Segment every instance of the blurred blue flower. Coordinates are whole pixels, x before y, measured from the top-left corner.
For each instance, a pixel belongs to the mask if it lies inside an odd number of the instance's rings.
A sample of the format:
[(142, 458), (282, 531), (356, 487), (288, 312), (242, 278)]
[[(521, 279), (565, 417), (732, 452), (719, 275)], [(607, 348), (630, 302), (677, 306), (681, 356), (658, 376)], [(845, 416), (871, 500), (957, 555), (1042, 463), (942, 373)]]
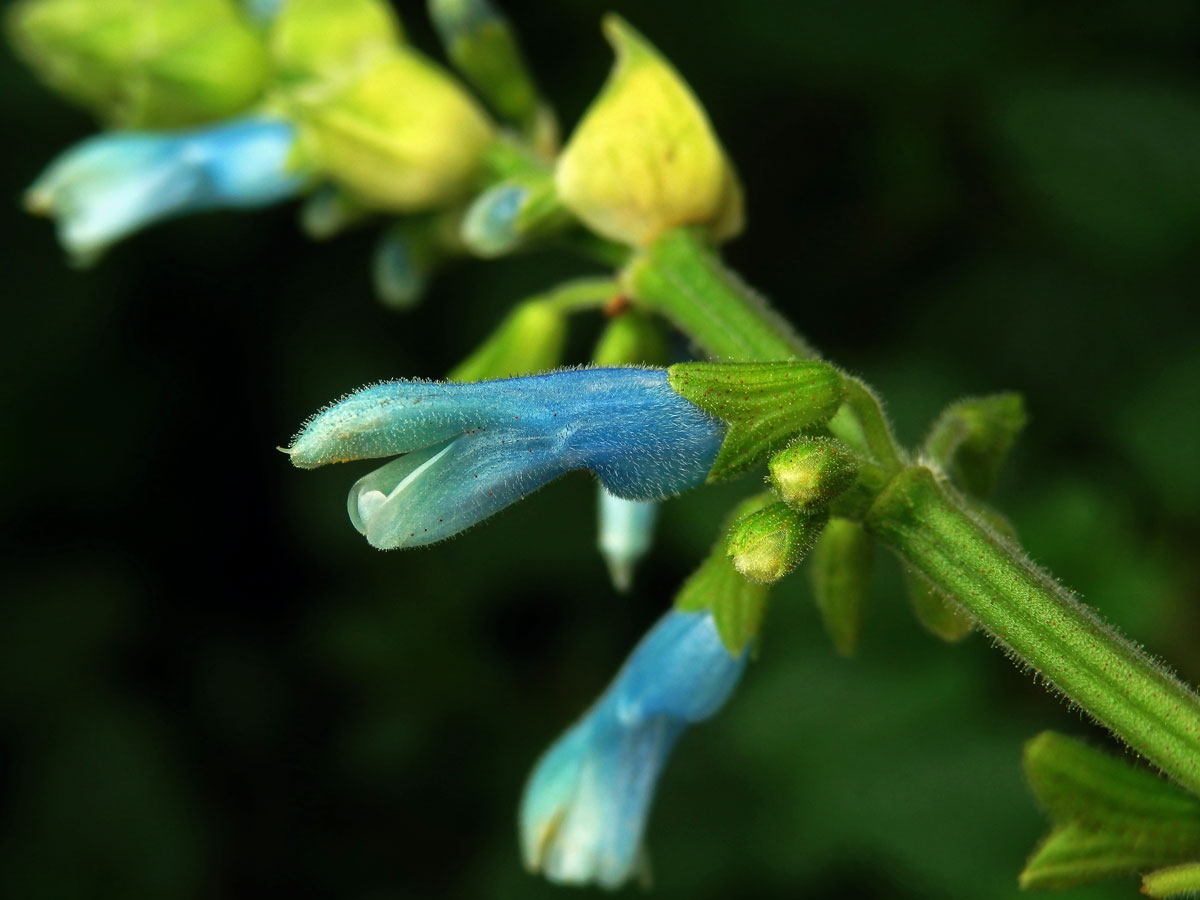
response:
[(634, 651), (599, 701), (550, 748), (535, 767), (524, 793), (518, 817), (524, 864), (554, 882), (618, 887), (634, 874), (642, 855), (643, 834), (658, 777), (678, 738), (688, 725), (709, 718), (725, 703), (745, 668), (747, 652), (734, 659), (722, 644), (710, 613), (671, 611), (661, 618)]
[(594, 368), (559, 371), (542, 375), (469, 383), (398, 381), (367, 387), (344, 398), (312, 417), (287, 450), (295, 466), (311, 468), (335, 462), (406, 454), (357, 481), (347, 502), (351, 521), (373, 546), (383, 549), (417, 546), (444, 539), (480, 521), (569, 470), (590, 468), (609, 491), (620, 497), (641, 500), (660, 499), (704, 482), (727, 427), (670, 389), (665, 370), (642, 368)]
[(52, 163), (26, 193), (29, 210), (56, 218), (60, 242), (79, 262), (94, 260), (106, 247), (149, 224), (189, 212), (221, 208), (254, 208), (283, 200), (298, 193), (308, 181), (288, 164), (297, 138), (293, 126), (281, 120), (257, 117), (236, 120), (214, 127), (181, 133), (117, 132), (95, 136), (67, 150)]

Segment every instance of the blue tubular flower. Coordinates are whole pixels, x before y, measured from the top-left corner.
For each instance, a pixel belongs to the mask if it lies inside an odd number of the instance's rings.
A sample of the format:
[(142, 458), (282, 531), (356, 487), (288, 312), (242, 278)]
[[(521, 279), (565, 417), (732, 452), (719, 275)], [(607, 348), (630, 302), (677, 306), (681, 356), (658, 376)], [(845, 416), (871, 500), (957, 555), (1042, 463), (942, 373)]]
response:
[(520, 838), (525, 866), (555, 882), (571, 884), (595, 883), (607, 888), (617, 888), (633, 874), (640, 857), (643, 835), (656, 782), (675, 743), (688, 725), (709, 718), (723, 705), (745, 669), (747, 652), (734, 659), (723, 646), (710, 613), (671, 612), (666, 613), (640, 643), (597, 703), (551, 747), (538, 763), (525, 789), (519, 815)]
[(287, 451), (297, 467), (312, 468), (335, 462), (406, 454), (361, 479), (351, 490), (348, 505), (351, 520), (373, 546), (384, 549), (424, 545), (446, 538), (482, 520), (569, 470), (590, 468), (613, 494), (630, 499), (656, 500), (704, 482), (727, 427), (671, 390), (665, 370), (638, 368), (599, 368), (560, 371), (543, 375), (470, 383), (394, 381), (359, 390), (322, 411), (309, 421)]
[(61, 244), (79, 260), (94, 259), (109, 245), (151, 223), (189, 212), (220, 208), (249, 208), (267, 205), (293, 196), (305, 186), (307, 180), (288, 164), (296, 139), (294, 128), (282, 120), (249, 117), (208, 129), (179, 133), (117, 132), (92, 137), (61, 154), (28, 190), (26, 201), (30, 210), (57, 218)]

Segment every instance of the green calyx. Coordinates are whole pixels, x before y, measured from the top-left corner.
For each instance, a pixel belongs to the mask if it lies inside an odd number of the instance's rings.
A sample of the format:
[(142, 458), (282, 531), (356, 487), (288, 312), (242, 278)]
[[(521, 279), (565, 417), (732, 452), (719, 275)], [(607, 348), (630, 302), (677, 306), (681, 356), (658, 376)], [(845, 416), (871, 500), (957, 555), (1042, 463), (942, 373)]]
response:
[(844, 657), (853, 656), (857, 649), (871, 583), (874, 554), (873, 541), (858, 522), (835, 516), (829, 520), (812, 551), (808, 571), (817, 607), (836, 651)]
[[(729, 528), (727, 524), (703, 564), (684, 582), (673, 603), (677, 609), (687, 612), (711, 611), (720, 639), (732, 656), (739, 656), (750, 642), (758, 636), (764, 618), (769, 597), (769, 586), (748, 580), (736, 570), (726, 551)], [(746, 500), (737, 506), (730, 518), (734, 522), (770, 504), (773, 499), (769, 493), (762, 493)]]
[(963, 400), (948, 406), (934, 424), (924, 446), (924, 455), (944, 469), (968, 495), (985, 499), (993, 491), (1001, 469), (1016, 438), (1027, 422), (1023, 398), (1018, 393), (1003, 393)]
[(826, 521), (826, 516), (823, 511), (814, 515), (799, 513), (783, 503), (778, 502), (741, 516), (730, 527), (726, 546), (727, 552), (736, 570), (749, 580), (760, 583), (772, 584), (790, 573), (813, 547)]
[(782, 500), (794, 509), (805, 510), (826, 506), (853, 485), (858, 475), (859, 467), (856, 457), (843, 445), (834, 439), (820, 438), (800, 438), (772, 457), (768, 464), (768, 481)]
[(729, 429), (708, 477), (710, 483), (732, 477), (751, 469), (802, 431), (822, 425), (836, 413), (844, 395), (842, 375), (832, 367), (814, 360), (759, 363), (719, 363), (695, 362), (678, 364), (668, 369), (669, 383), (676, 392), (716, 417), (729, 423)]
[[(1074, 739), (1046, 731), (1026, 744), (1023, 764), (1032, 789), (1055, 825), (1028, 861), (1019, 878), (1022, 889), (1061, 889), (1120, 875), (1192, 862), (1200, 857), (1200, 800), (1147, 770), (1133, 766)], [(1172, 879), (1163, 874), (1161, 879), (1167, 887)]]

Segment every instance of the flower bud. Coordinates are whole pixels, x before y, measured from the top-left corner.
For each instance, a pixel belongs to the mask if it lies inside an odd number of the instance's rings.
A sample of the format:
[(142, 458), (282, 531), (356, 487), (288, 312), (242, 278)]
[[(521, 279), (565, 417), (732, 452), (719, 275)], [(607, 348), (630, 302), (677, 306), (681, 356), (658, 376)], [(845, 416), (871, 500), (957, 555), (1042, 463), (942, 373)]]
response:
[(299, 129), (304, 153), (312, 165), (358, 196), (368, 207), (401, 212), (416, 212), (447, 206), (467, 193), (480, 165), (482, 153), (492, 138), (491, 126), (475, 102), (445, 72), (413, 50), (402, 48), (388, 51), (348, 78), (302, 86), (280, 97)]
[(773, 497), (765, 492), (744, 500), (736, 507), (723, 528), (720, 538), (702, 564), (684, 583), (674, 601), (676, 609), (686, 612), (710, 612), (722, 642), (731, 656), (738, 657), (758, 636), (766, 611), (770, 590), (767, 585), (748, 580), (737, 571), (726, 552), (726, 545), (732, 524), (770, 504)]
[(135, 128), (165, 128), (185, 126), (232, 116), (248, 108), (262, 93), (268, 74), (267, 56), (261, 40), (231, 0), (27, 0), (10, 9), (8, 22), (11, 39), (18, 52), (50, 87), (114, 125)]
[(344, 190), (334, 185), (324, 185), (307, 197), (300, 209), (300, 226), (306, 236), (315, 241), (326, 240), (370, 218), (370, 212)]
[(447, 252), (438, 239), (438, 224), (426, 217), (401, 222), (384, 232), (377, 243), (372, 259), (372, 280), (377, 295), (385, 306), (398, 311), (407, 311), (416, 306), (423, 298), (433, 276), (444, 262)]
[(450, 381), (477, 381), (531, 374), (553, 368), (559, 364), (566, 338), (566, 313), (556, 304), (548, 300), (535, 299), (520, 304), (513, 309), (489, 338), (448, 375)]
[(627, 593), (632, 585), (636, 565), (650, 549), (653, 541), (659, 506), (658, 502), (623, 499), (612, 494), (602, 485), (598, 485), (598, 548), (607, 566), (614, 588), (621, 593)]
[(644, 247), (665, 229), (688, 224), (707, 226), (714, 241), (736, 236), (744, 224), (741, 186), (700, 104), (674, 68), (646, 40), (620, 18), (611, 15), (604, 20), (603, 29), (618, 58), (608, 82), (575, 131), (559, 159), (556, 178), (562, 202), (595, 232), (622, 243)]
[(545, 108), (540, 102), (535, 84), (525, 64), (510, 23), (486, 0), (429, 0), (429, 11), (450, 60), (502, 119), (518, 124), (528, 131), (536, 129)]
[(844, 445), (833, 439), (802, 439), (794, 442), (771, 458), (768, 464), (769, 481), (782, 500), (794, 509), (803, 510), (826, 506), (854, 483), (858, 473), (858, 465), (855, 457)]
[(668, 347), (663, 333), (653, 318), (635, 309), (628, 309), (609, 321), (601, 335), (593, 355), (593, 361), (599, 366), (629, 365), (661, 365), (668, 358)]
[(553, 180), (548, 176), (527, 175), (506, 180), (486, 190), (472, 203), (463, 219), (461, 234), (462, 241), (475, 255), (485, 258), (493, 258), (512, 252), (530, 239), (553, 231), (569, 223), (570, 218), (558, 199)]
[(782, 503), (776, 503), (739, 518), (730, 528), (726, 551), (738, 572), (751, 581), (766, 584), (774, 583), (790, 573), (813, 546), (825, 523), (824, 515), (808, 516), (799, 513)]
[(285, 84), (311, 79), (344, 77), (366, 66), (374, 58), (394, 51), (404, 39), (402, 26), (389, 4), (380, 0), (287, 0), (274, 18), (268, 37), (271, 60), (277, 77)]

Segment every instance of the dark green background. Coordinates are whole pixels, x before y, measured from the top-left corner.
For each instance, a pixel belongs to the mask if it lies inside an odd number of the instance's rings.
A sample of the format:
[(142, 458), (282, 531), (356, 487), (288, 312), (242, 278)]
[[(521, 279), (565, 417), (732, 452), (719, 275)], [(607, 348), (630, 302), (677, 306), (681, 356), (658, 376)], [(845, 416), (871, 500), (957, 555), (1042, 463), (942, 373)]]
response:
[[(666, 506), (657, 550), (630, 596), (613, 595), (593, 547), (593, 484), (574, 474), (459, 539), (421, 552), (373, 552), (345, 521), (344, 494), (359, 469), (295, 472), (277, 451), (309, 413), (344, 391), (385, 376), (439, 376), (480, 340), (511, 302), (586, 269), (547, 254), (461, 267), (445, 275), (420, 310), (396, 316), (373, 300), (368, 275), (371, 230), (312, 246), (294, 228), (294, 210), (196, 217), (134, 237), (87, 273), (66, 267), (46, 223), (20, 214), (16, 198), (48, 159), (93, 128), (3, 56), (4, 325), (0, 329), (2, 596), (0, 615), (0, 894), (26, 899), (299, 897), (391, 898), (564, 896), (520, 871), (513, 820), (523, 780), (540, 751), (590, 702), (707, 547), (721, 514), (752, 482), (692, 493)], [(1199, 679), (1200, 379), (1196, 308), (1200, 214), (1200, 6), (1190, 0), (1037, 3), (1033, 1), (614, 2), (676, 63), (705, 102), (747, 185), (750, 228), (727, 254), (824, 352), (881, 389), (903, 439), (914, 443), (943, 404), (969, 393), (1020, 389), (1033, 417), (1000, 496), (1034, 557), (1191, 682)], [(1044, 727), (1104, 738), (978, 636), (955, 648), (937, 643), (910, 620), (892, 561), (883, 557), (860, 660), (834, 657), (800, 575), (780, 585), (760, 658), (726, 712), (685, 739), (664, 778), (649, 833), (658, 897), (1007, 897), (1044, 824), (1019, 775), (1020, 743)], [(596, 28), (603, 4), (542, 0), (509, 6), (544, 84), (569, 124), (602, 82), (610, 59)], [(415, 40), (434, 47), (419, 2), (400, 6)], [(1135, 881), (1075, 896), (1134, 896)], [(579, 358), (598, 323), (580, 322)]]

